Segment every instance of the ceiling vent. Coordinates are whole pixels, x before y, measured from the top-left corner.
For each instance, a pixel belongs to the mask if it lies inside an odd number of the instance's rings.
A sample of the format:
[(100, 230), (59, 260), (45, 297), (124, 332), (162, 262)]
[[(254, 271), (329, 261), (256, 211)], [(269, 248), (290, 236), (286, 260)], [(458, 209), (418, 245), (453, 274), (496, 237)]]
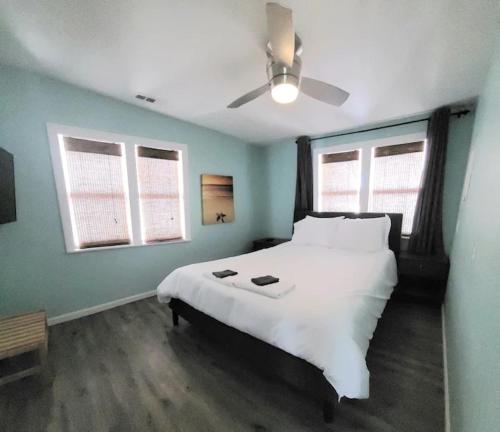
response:
[(143, 100), (150, 103), (155, 103), (156, 101), (156, 99), (139, 94), (135, 96), (135, 97), (140, 100)]

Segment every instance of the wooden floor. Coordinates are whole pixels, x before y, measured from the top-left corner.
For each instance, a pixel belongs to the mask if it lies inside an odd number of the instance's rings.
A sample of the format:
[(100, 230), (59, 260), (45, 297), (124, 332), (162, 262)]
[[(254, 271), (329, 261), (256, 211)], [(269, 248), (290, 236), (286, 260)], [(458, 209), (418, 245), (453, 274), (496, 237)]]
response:
[(359, 401), (341, 400), (334, 423), (327, 425), (322, 421), (321, 407), (279, 381), (270, 381), (249, 368), (234, 354), (226, 352), (196, 329), (182, 320), (178, 328), (172, 328), (169, 309), (152, 298), (50, 328), (49, 359), (52, 378), (44, 382), (36, 378), (27, 378), (0, 388), (0, 431), (120, 431), (215, 431), (330, 431), (343, 432), (364, 431), (431, 432), (444, 430), (443, 409), (441, 323), (439, 310), (417, 305), (390, 302), (380, 322), (368, 355), (368, 365), (371, 372), (371, 396), (369, 400)]

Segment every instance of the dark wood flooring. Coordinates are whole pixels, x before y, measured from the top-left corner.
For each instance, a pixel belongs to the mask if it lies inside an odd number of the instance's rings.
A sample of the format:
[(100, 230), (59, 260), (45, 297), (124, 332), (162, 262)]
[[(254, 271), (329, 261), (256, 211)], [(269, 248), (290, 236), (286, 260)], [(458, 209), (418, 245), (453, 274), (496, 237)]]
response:
[(152, 298), (50, 328), (49, 359), (51, 376), (47, 379), (29, 378), (0, 388), (0, 432), (41, 431), (232, 431), (310, 431), (431, 432), (444, 430), (443, 411), (442, 356), (440, 311), (427, 306), (390, 302), (378, 327), (368, 355), (368, 363), (371, 374), (371, 398), (363, 401), (343, 399), (337, 409), (335, 422), (327, 425), (322, 421), (321, 406), (277, 380), (269, 380), (245, 365), (237, 354), (228, 352), (206, 338), (202, 332), (182, 320), (178, 328), (172, 328), (170, 310)]

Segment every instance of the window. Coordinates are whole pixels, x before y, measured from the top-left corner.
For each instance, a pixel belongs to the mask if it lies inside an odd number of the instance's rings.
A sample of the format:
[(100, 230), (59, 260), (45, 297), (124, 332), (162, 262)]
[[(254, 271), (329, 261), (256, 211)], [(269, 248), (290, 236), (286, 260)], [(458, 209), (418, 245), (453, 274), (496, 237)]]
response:
[(314, 150), (315, 208), (321, 211), (337, 211), (356, 212), (363, 211), (397, 213), (403, 214), (402, 234), (407, 236), (411, 233), (414, 213), (419, 192), (425, 157), (425, 134), (414, 134), (405, 136)]
[(143, 241), (149, 243), (178, 239), (182, 239), (182, 230), (179, 179), (179, 152), (138, 146), (137, 151), (140, 205), (141, 213)]
[(124, 178), (125, 169), (123, 153), (121, 144), (98, 142), (68, 137), (63, 137), (67, 186), (73, 225), (73, 235), (75, 242), (82, 249), (103, 246), (130, 244), (128, 198)]
[(64, 126), (49, 124), (48, 131), (67, 252), (72, 252), (117, 247), (135, 246), (189, 240), (189, 222), (186, 216), (187, 198), (185, 194), (187, 158), (187, 148), (183, 145), (80, 129)]
[(360, 175), (361, 175), (360, 169), (359, 150), (328, 154), (323, 154), (321, 162), (321, 211), (348, 211), (359, 212)]
[(402, 233), (408, 235), (412, 232), (413, 217), (420, 188), (420, 184), (424, 163), (424, 141), (414, 143), (394, 145), (374, 148), (372, 152), (370, 196), (369, 197), (369, 211), (376, 212), (403, 213)]

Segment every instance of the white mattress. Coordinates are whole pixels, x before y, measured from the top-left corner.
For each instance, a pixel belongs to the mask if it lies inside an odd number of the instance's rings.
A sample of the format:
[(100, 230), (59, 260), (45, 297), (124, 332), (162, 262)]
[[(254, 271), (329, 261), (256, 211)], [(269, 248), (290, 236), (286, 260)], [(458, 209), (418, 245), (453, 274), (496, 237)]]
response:
[[(365, 360), (368, 347), (377, 323), (397, 281), (396, 261), (393, 252), (389, 250), (373, 253), (356, 253), (315, 246), (301, 246), (285, 243), (279, 246), (244, 255), (182, 267), (175, 270), (162, 281), (157, 290), (159, 302), (169, 302), (171, 298), (178, 298), (215, 319), (282, 349), (313, 364), (321, 369), (340, 397), (365, 398), (369, 397), (369, 373)], [(203, 273), (228, 269), (247, 274), (263, 275), (270, 274), (295, 283), (295, 289), (282, 298), (273, 299), (251, 292), (227, 286), (206, 278)]]

